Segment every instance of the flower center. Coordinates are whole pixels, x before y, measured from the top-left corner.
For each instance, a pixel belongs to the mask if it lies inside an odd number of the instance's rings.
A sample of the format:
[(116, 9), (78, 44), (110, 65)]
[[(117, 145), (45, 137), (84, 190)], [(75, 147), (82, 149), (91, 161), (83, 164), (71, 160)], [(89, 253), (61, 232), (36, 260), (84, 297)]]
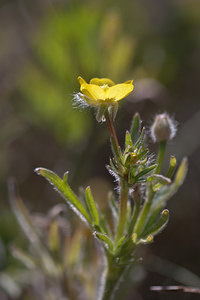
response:
[(100, 87), (105, 91), (103, 92), (107, 92), (107, 91), (109, 88), (108, 84), (105, 84)]

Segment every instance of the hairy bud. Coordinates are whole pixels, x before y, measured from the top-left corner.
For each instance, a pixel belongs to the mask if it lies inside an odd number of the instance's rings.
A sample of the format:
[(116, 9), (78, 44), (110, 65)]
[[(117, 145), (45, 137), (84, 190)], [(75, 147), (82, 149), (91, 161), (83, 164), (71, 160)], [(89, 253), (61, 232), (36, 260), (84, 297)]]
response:
[(175, 136), (176, 132), (176, 125), (174, 121), (165, 113), (164, 113), (156, 116), (153, 124), (151, 128), (151, 135), (154, 142), (158, 142), (170, 140)]

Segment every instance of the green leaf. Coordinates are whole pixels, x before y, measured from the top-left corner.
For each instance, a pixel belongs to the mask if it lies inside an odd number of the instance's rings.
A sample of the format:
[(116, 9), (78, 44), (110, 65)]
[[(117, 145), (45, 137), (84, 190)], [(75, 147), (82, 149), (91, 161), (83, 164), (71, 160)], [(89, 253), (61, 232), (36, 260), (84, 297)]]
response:
[(141, 177), (148, 173), (157, 167), (157, 164), (155, 164), (145, 169), (140, 172), (135, 176), (135, 180), (137, 180)]
[(162, 231), (167, 224), (168, 222), (169, 216), (169, 212), (166, 208), (165, 210), (163, 210), (158, 220), (150, 227), (146, 226), (145, 230), (143, 232), (141, 235), (142, 237), (146, 237), (150, 235), (148, 234), (155, 235), (156, 235)]
[(130, 149), (131, 147), (132, 149), (133, 145), (130, 133), (128, 132), (130, 131), (126, 131), (125, 140), (125, 147), (126, 149), (129, 145)]
[(31, 245), (37, 258), (39, 261), (39, 267), (46, 273), (56, 277), (60, 274), (60, 266), (57, 265), (54, 261), (45, 244), (42, 238), (39, 234), (32, 221), (31, 217), (24, 204), (21, 198), (17, 192), (14, 181), (13, 180), (9, 180), (9, 193), (11, 205), (17, 219), (20, 225)]
[(33, 257), (17, 247), (13, 245), (10, 248), (10, 250), (13, 256), (19, 260), (29, 269), (33, 269), (37, 267), (38, 266), (38, 262), (33, 258), (35, 257)]
[(103, 242), (110, 251), (113, 251), (113, 243), (111, 239), (105, 234), (99, 233), (100, 232), (95, 232), (95, 234), (97, 237), (99, 239)]
[(88, 186), (85, 191), (85, 197), (88, 209), (90, 213), (92, 218), (95, 225), (99, 225), (99, 216), (97, 208), (93, 197), (91, 191), (90, 187)]
[(176, 173), (176, 175), (173, 183), (167, 186), (165, 186), (158, 190), (155, 195), (153, 201), (151, 209), (151, 211), (153, 211), (164, 206), (167, 200), (173, 196), (177, 190), (182, 184), (186, 176), (188, 167), (187, 158), (184, 158), (181, 163)]
[(119, 249), (126, 237), (127, 236), (123, 236), (122, 239), (121, 237), (117, 244), (115, 248), (115, 252), (116, 251)]
[(41, 175), (53, 185), (57, 192), (59, 192), (64, 198), (68, 204), (81, 219), (86, 220), (91, 226), (91, 220), (89, 215), (85, 208), (81, 202), (71, 189), (67, 183), (67, 179), (68, 173), (67, 171), (64, 175), (63, 180), (59, 177), (53, 172), (47, 169), (43, 168), (38, 168), (34, 171), (39, 175)]
[(175, 156), (171, 156), (170, 159), (170, 163), (169, 168), (167, 172), (166, 177), (171, 178), (171, 177), (173, 174), (176, 167), (176, 160)]
[[(1, 289), (6, 292), (7, 296), (12, 299), (20, 299), (22, 295), (22, 289), (23, 289), (19, 282), (18, 283), (12, 271), (11, 275), (5, 272), (0, 272), (0, 285)], [(20, 275), (20, 272), (19, 273)]]
[(131, 137), (133, 144), (135, 144), (139, 135), (141, 121), (140, 116), (138, 113), (136, 113), (133, 118), (130, 131), (131, 135)]
[(111, 191), (108, 196), (108, 201), (109, 207), (111, 211), (113, 219), (115, 225), (117, 224), (119, 211), (118, 207), (116, 203), (116, 201)]
[(137, 245), (142, 244), (147, 244), (153, 242), (153, 237), (150, 233), (146, 238), (142, 239), (141, 237), (136, 243)]
[(144, 146), (145, 131), (145, 130), (144, 126), (143, 128), (139, 138), (138, 139), (134, 146), (134, 149), (138, 150), (136, 151), (138, 152), (140, 148), (143, 148)]
[(149, 181), (153, 181), (153, 191), (155, 191), (155, 192), (160, 189), (163, 185), (169, 185), (171, 183), (171, 179), (159, 174), (154, 174), (150, 176), (149, 176), (147, 180), (149, 183)]
[(100, 231), (104, 232), (109, 235), (110, 235), (110, 229), (109, 224), (108, 224), (106, 219), (104, 215), (102, 213), (100, 216), (100, 222), (99, 220), (100, 225), (98, 231)]

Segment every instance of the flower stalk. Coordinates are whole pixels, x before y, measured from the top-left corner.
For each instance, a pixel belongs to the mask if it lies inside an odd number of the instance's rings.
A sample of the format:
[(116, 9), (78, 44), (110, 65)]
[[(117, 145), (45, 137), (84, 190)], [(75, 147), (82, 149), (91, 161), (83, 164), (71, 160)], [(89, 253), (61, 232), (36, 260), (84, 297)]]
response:
[(163, 163), (166, 150), (166, 146), (167, 142), (165, 141), (161, 141), (159, 144), (159, 151), (157, 159), (157, 167), (155, 171), (155, 173), (160, 173)]
[(114, 154), (117, 160), (118, 158), (119, 160), (119, 145), (118, 140), (114, 126), (111, 118), (109, 114), (108, 110), (106, 110), (105, 115), (105, 117), (107, 125), (110, 135), (111, 142)]

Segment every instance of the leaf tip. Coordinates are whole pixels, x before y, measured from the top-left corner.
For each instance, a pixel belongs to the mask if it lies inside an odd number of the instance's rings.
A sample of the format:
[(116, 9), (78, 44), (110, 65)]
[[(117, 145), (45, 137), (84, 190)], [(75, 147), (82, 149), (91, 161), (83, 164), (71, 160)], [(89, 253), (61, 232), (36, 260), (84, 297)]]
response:
[(67, 183), (69, 171), (66, 171), (63, 176), (63, 182), (66, 183)]
[(37, 168), (36, 169), (35, 167), (34, 172), (39, 175), (41, 174), (41, 168), (39, 167)]

